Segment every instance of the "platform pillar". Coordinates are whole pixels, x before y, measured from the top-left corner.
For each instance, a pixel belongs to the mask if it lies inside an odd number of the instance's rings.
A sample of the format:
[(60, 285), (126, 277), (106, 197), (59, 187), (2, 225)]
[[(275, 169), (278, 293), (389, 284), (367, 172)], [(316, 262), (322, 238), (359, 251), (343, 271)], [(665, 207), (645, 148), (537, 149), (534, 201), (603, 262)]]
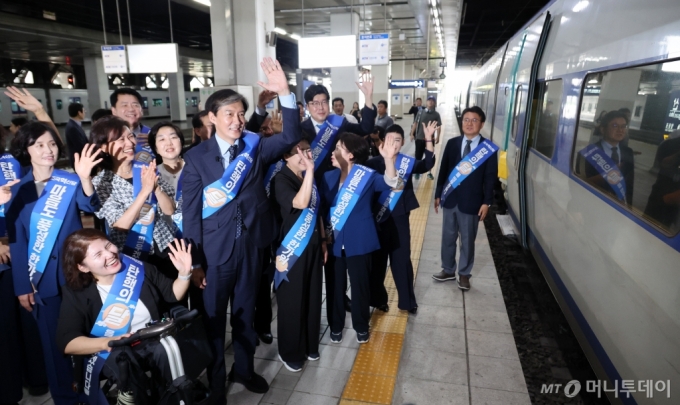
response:
[(186, 121), (187, 117), (184, 84), (184, 77), (182, 68), (179, 66), (177, 73), (171, 73), (167, 75), (169, 83), (168, 91), (169, 90), (170, 105), (171, 119), (173, 122), (178, 121)]
[[(352, 107), (353, 102), (358, 101), (361, 109), (364, 104), (364, 97), (356, 85), (359, 77), (359, 69), (355, 66), (350, 67), (335, 67), (331, 68), (331, 98), (341, 97), (344, 101), (345, 109), (345, 113), (349, 113)], [(350, 35), (354, 35), (358, 34), (359, 28), (359, 16), (355, 13), (340, 13), (338, 14), (331, 14), (330, 18), (331, 22), (331, 36)]]
[(88, 104), (86, 112), (86, 116), (91, 116), (97, 109), (104, 108), (111, 108), (109, 101), (110, 91), (108, 81), (108, 77), (104, 70), (103, 60), (101, 56), (85, 56), (84, 61), (85, 78), (88, 95)]

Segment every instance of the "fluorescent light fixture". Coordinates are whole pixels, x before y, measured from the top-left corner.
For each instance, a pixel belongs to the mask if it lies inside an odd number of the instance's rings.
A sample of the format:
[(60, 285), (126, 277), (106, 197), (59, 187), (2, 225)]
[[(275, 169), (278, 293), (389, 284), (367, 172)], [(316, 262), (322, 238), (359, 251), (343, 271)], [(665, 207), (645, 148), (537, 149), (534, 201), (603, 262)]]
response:
[(346, 35), (344, 36), (329, 36), (309, 38), (302, 38), (298, 40), (299, 69), (342, 67), (356, 66), (357, 60), (357, 39), (355, 35)]
[(598, 80), (596, 79), (592, 79), (588, 81), (588, 84), (591, 84), (598, 83)]
[(676, 61), (672, 62), (669, 62), (662, 64), (662, 71), (667, 72), (676, 72), (680, 73), (680, 61)]
[(193, 0), (196, 2), (209, 7), (211, 6), (211, 4), (210, 0)]
[(583, 1), (580, 1), (573, 7), (572, 11), (576, 13), (584, 10), (589, 5), (589, 1), (587, 0), (581, 0)]
[(276, 32), (283, 35), (287, 35), (287, 31), (284, 30), (284, 29), (277, 27), (273, 30)]
[(295, 34), (291, 34), (290, 37), (295, 40), (300, 40), (301, 37), (299, 35)]
[(440, 16), (439, 15), (437, 8), (436, 7), (432, 9), (433, 11), (434, 18), (436, 19)]

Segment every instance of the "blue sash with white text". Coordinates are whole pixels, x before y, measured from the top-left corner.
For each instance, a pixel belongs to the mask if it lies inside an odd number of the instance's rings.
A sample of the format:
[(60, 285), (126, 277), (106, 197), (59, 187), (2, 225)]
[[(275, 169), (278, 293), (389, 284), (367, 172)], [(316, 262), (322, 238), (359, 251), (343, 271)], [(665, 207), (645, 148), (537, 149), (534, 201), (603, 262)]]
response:
[(324, 123), (319, 130), (315, 138), (311, 144), (312, 156), (316, 167), (318, 167), (324, 160), (330, 150), (333, 146), (336, 137), (344, 119), (344, 116), (334, 115), (329, 115)]
[(267, 197), (271, 196), (270, 195), (271, 181), (286, 164), (285, 160), (279, 160), (279, 161), (271, 165), (268, 170), (265, 176), (264, 185)]
[(355, 164), (352, 168), (335, 198), (334, 205), (331, 209), (331, 215), (330, 222), (334, 232), (334, 239), (336, 239), (343, 227), (370, 180), (374, 170), (361, 165)]
[(155, 155), (150, 147), (148, 143), (148, 135), (150, 131), (150, 128), (146, 126), (140, 124), (140, 130), (136, 137), (137, 142), (135, 148), (135, 160), (149, 163), (144, 156), (148, 154), (151, 158), (155, 158)]
[[(10, 153), (4, 153), (0, 158), (0, 169), (2, 173), (0, 176), (0, 186), (3, 186), (13, 180), (21, 178), (21, 167), (18, 161)], [(0, 237), (5, 237), (7, 235), (5, 219), (4, 204), (0, 205)], [(0, 264), (0, 272), (10, 268), (10, 266), (6, 264)]]
[(240, 139), (245, 142), (245, 148), (228, 166), (225, 170), (222, 178), (205, 187), (203, 191), (203, 202), (202, 219), (208, 218), (236, 197), (247, 175), (252, 167), (257, 156), (257, 148), (261, 139), (260, 136), (249, 131), (244, 131), (244, 136)]
[(496, 145), (485, 139), (477, 145), (478, 146), (461, 160), (451, 172), (448, 177), (448, 181), (442, 192), (441, 199), (442, 204), (455, 188), (463, 181), (474, 171), (478, 168), (499, 149)]
[[(95, 323), (90, 333), (90, 337), (114, 337), (121, 336), (129, 332), (140, 295), (145, 276), (144, 264), (140, 261), (125, 255), (119, 255), (123, 269), (115, 277), (113, 283), (98, 315)], [(99, 375), (104, 364), (110, 353), (105, 350), (91, 356), (85, 360), (85, 370), (84, 393), (89, 397), (91, 405), (98, 404), (109, 404), (100, 389), (99, 380)]]
[[(128, 233), (123, 250), (124, 253), (140, 260), (146, 260), (151, 250), (153, 243), (153, 235), (157, 210), (157, 201), (154, 193), (152, 192), (147, 199), (142, 207), (137, 220)], [(141, 178), (142, 168), (148, 166), (145, 162), (133, 161), (133, 196), (139, 195), (142, 188), (142, 180)]]
[[(378, 198), (378, 210), (375, 217), (377, 223), (381, 223), (388, 219), (395, 207), (398, 201), (403, 194), (403, 190), (385, 190)], [(403, 180), (405, 185), (408, 181), (415, 165), (416, 158), (399, 153), (395, 162), (396, 169), (399, 177)]]
[(184, 171), (183, 173), (183, 169), (178, 180), (177, 187), (175, 194), (175, 198), (176, 208), (175, 212), (172, 217), (174, 223), (177, 228), (176, 236), (178, 239), (182, 239), (183, 225), (183, 217), (181, 208), (182, 206), (182, 184)]
[(34, 288), (37, 288), (48, 262), (70, 204), (79, 186), (80, 181), (77, 174), (55, 169), (35, 205), (31, 214), (28, 259), (28, 265), (29, 277)]
[(611, 188), (614, 192), (619, 200), (626, 202), (626, 187), (625, 180), (617, 164), (599, 147), (595, 144), (591, 144), (579, 152), (588, 163), (594, 167)]
[(281, 246), (277, 249), (275, 262), (276, 270), (274, 279), (275, 283), (275, 289), (279, 287), (283, 280), (288, 281), (287, 274), (293, 267), (298, 259), (303, 253), (310, 241), (316, 226), (317, 220), (317, 210), (319, 197), (316, 185), (314, 183), (308, 208), (304, 209), (295, 223), (283, 239)]

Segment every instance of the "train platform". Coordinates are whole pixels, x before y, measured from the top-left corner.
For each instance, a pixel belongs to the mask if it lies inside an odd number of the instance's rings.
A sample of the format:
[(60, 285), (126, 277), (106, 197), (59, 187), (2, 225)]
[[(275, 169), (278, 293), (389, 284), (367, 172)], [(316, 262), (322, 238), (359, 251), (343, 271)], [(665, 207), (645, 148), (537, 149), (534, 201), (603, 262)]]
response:
[[(472, 288), (466, 292), (459, 291), (456, 282), (437, 282), (430, 277), (441, 270), (440, 248), (443, 214), (435, 214), (432, 204), (435, 182), (422, 175), (415, 183), (415, 193), (422, 207), (411, 213), (412, 257), (415, 273), (415, 291), (419, 307), (416, 316), (397, 309), (397, 293), (389, 270), (385, 281), (390, 301), (390, 312), (373, 311), (371, 321), (371, 340), (365, 346), (357, 343), (350, 316), (346, 318), (343, 341), (339, 344), (330, 344), (330, 330), (325, 315), (325, 294), (320, 333), (320, 361), (307, 361), (302, 372), (294, 373), (286, 369), (278, 358), (277, 341), (276, 296), (272, 294), (273, 312), (272, 333), (275, 341), (269, 345), (259, 344), (255, 356), (255, 371), (264, 377), (271, 386), (267, 394), (257, 394), (247, 391), (241, 384), (230, 384), (227, 401), (231, 405), (272, 404), (339, 405), (499, 404), (522, 405), (531, 403), (484, 226), (480, 224), (476, 244), (475, 263), (471, 280)], [(444, 138), (434, 151), (439, 157), (447, 140), (460, 134), (452, 113), (442, 113), (444, 124)], [(49, 394), (42, 397), (25, 397), (21, 405), (52, 404)], [(233, 362), (233, 345), (227, 332), (226, 364)], [(402, 152), (414, 155), (415, 144), (407, 140)], [(439, 166), (438, 161), (432, 172), (436, 179)], [(401, 120), (401, 126), (408, 127), (410, 119)]]

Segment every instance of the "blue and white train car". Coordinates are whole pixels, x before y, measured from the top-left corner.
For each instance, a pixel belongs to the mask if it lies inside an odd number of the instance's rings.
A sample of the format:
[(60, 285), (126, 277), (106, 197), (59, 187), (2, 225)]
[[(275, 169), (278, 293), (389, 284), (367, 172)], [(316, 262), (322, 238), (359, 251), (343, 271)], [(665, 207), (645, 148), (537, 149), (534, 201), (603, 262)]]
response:
[[(676, 404), (680, 395), (680, 179), (680, 3), (676, 0), (557, 0), (550, 3), (485, 64), (468, 90), (467, 105), (480, 105), (488, 114), (483, 134), (500, 147), (506, 199), (522, 243), (532, 251), (601, 381), (600, 393), (606, 380), (609, 398), (613, 403), (638, 404)], [(600, 119), (613, 110), (620, 117), (603, 126)], [(612, 155), (614, 143), (618, 156)]]

